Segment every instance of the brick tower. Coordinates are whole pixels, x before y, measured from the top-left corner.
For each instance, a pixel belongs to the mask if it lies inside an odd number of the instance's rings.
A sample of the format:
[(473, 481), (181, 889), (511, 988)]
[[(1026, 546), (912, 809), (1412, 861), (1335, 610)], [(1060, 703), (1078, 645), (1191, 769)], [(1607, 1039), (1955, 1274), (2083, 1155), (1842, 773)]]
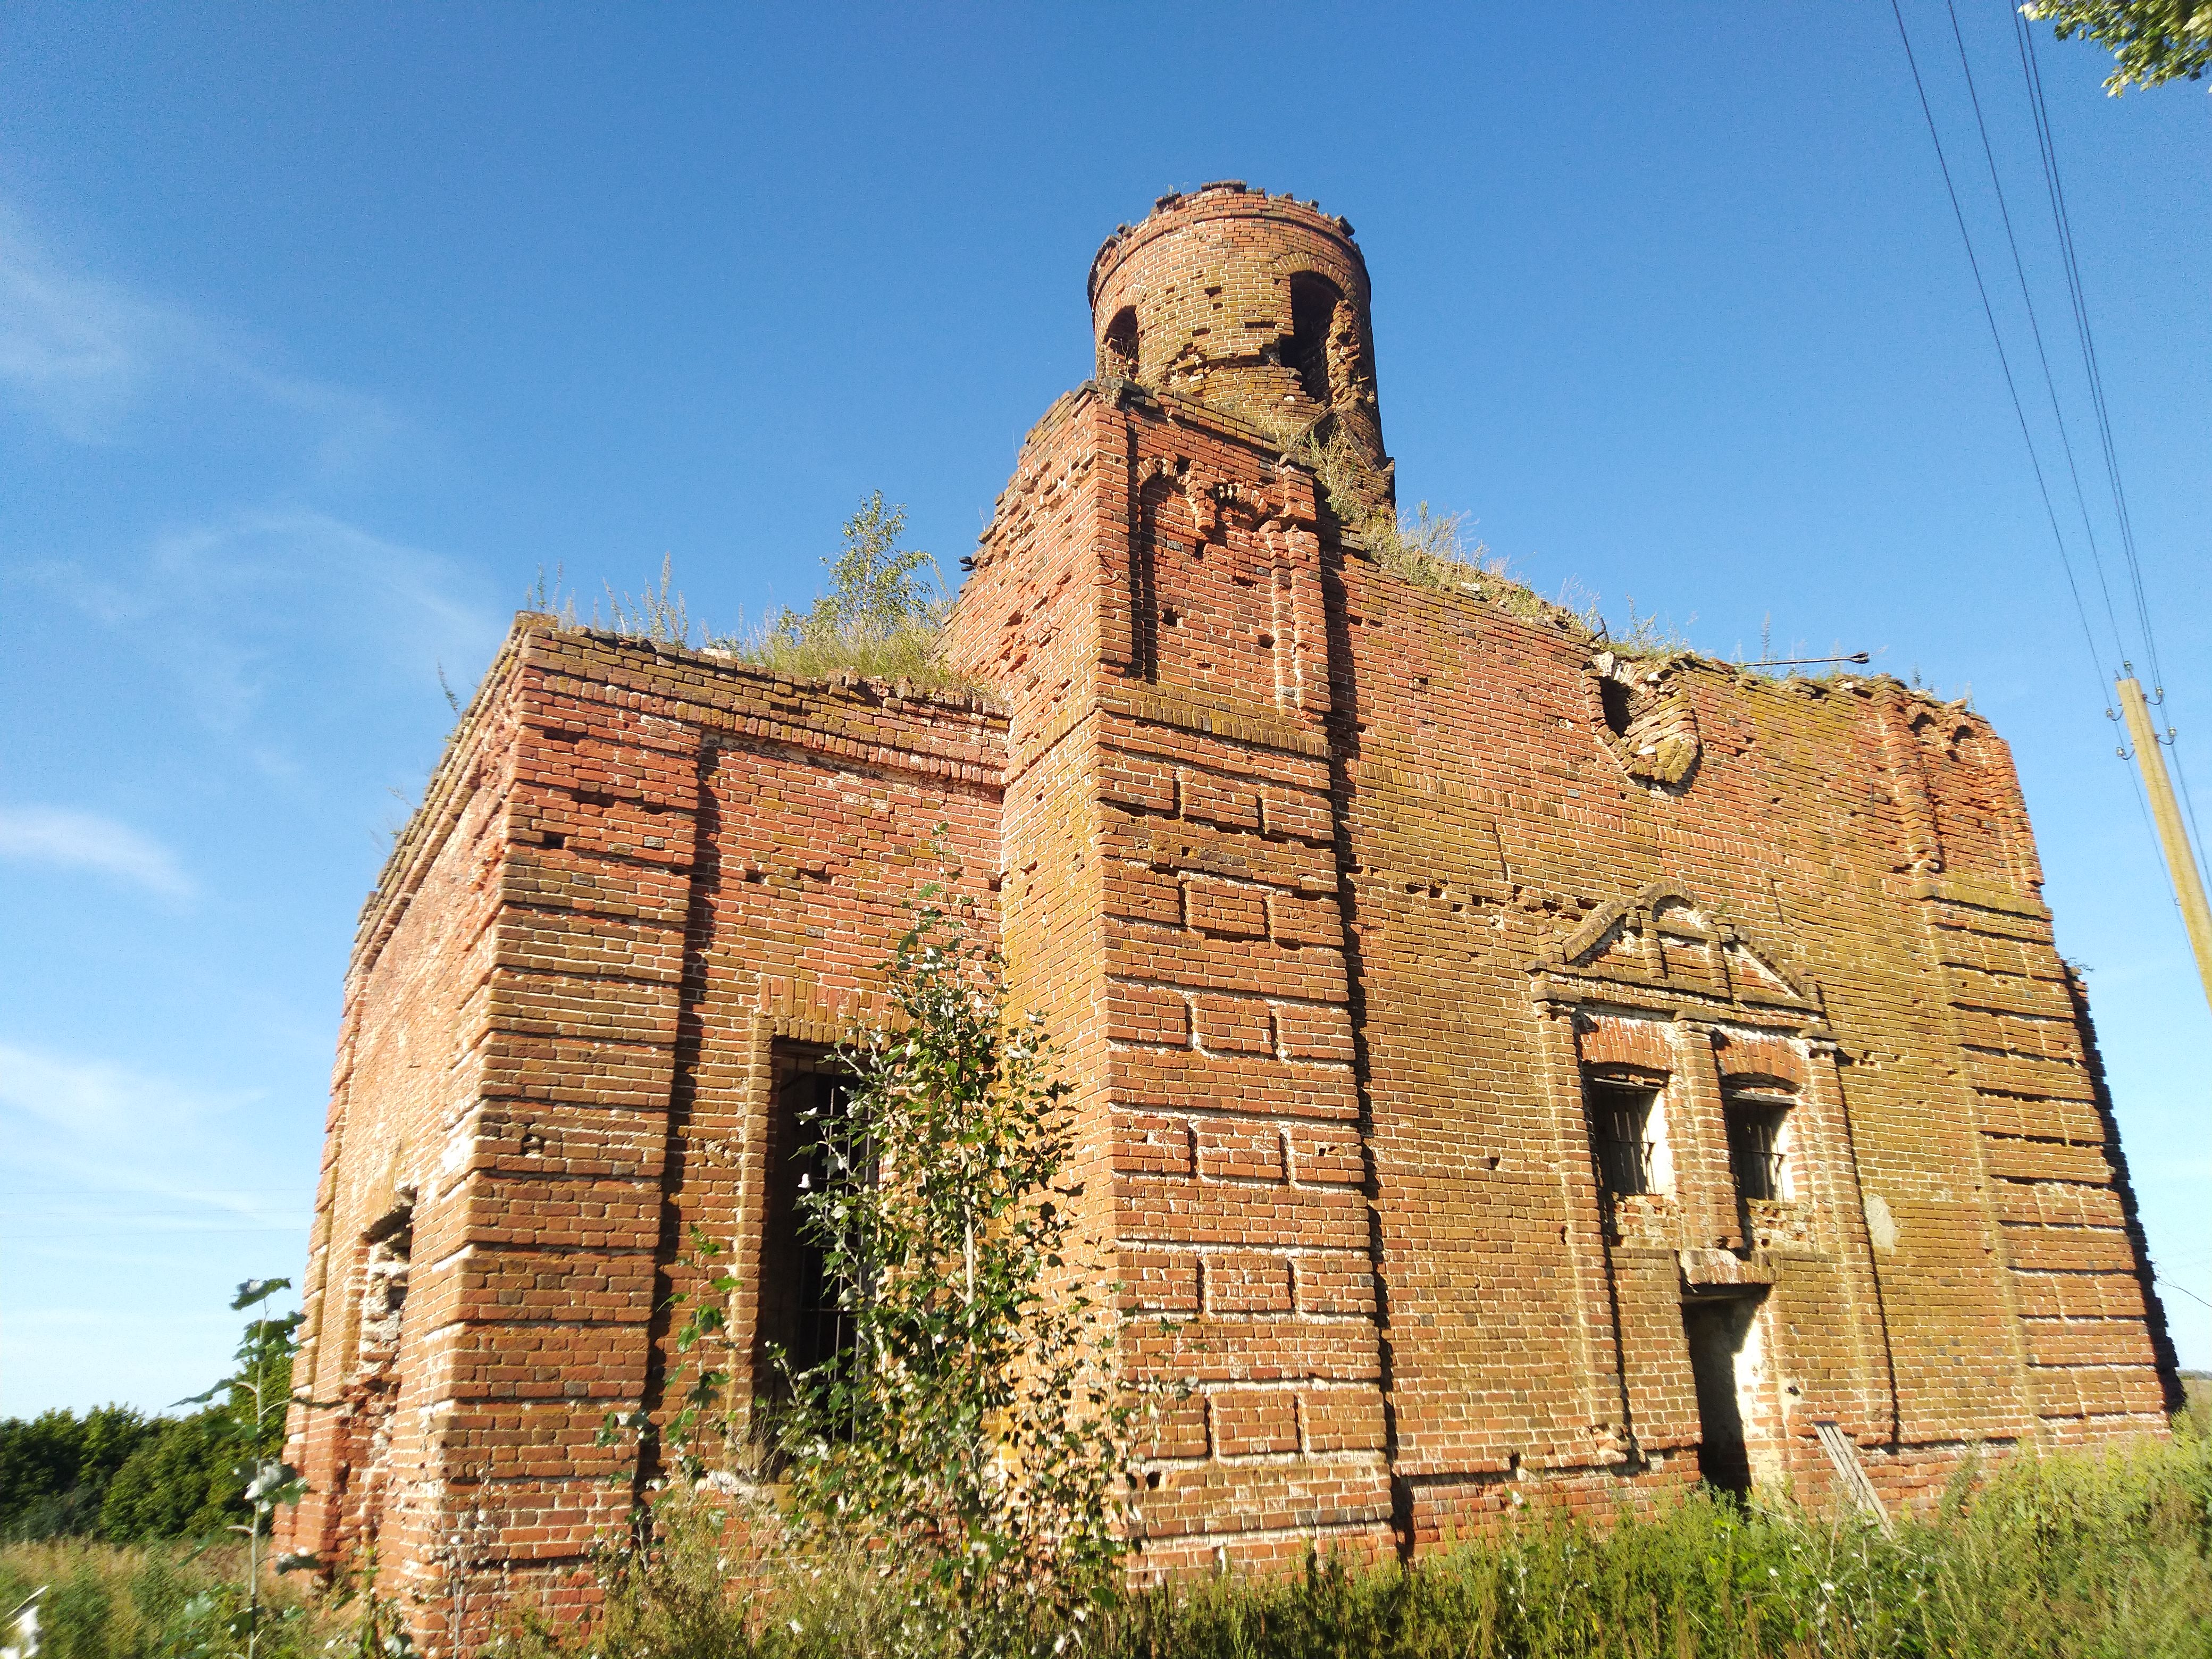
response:
[(1094, 258), (1089, 283), (1100, 378), (1126, 378), (1152, 391), (1186, 397), (1249, 423), (1285, 449), (1310, 435), (1320, 443), (1336, 437), (1360, 471), (1359, 504), (1369, 508), (1390, 502), (1392, 467), (1382, 448), (1376, 383), (1368, 272), (1346, 220), (1322, 214), (1316, 205), (1225, 182), (1162, 198), (1141, 225), (1121, 227)]
[(1225, 183), (1174, 197), (1105, 243), (1091, 270), (1098, 377), (1058, 398), (1027, 436), (945, 630), (945, 656), (973, 690), (781, 678), (726, 657), (519, 617), (363, 912), (349, 971), (305, 1293), (301, 1391), (292, 1455), (312, 1484), (286, 1540), (340, 1564), (367, 1550), (438, 1652), (480, 1638), (505, 1594), (557, 1611), (595, 1595), (589, 1563), (652, 1472), (598, 1432), (608, 1415), (671, 1410), (670, 1294), (703, 1291), (687, 1240), (726, 1242), (735, 1411), (770, 1387), (766, 1348), (818, 1355), (836, 1323), (794, 1209), (805, 1105), (823, 1098), (829, 1051), (872, 1007), (905, 903), (949, 857), (1005, 951), (1016, 1004), (1045, 1016), (1074, 1091), (1085, 1232), (1119, 1291), (1131, 1377), (1176, 1385), (1142, 1458), (1134, 1571), (1295, 1562), (1309, 1549), (1415, 1553), (1527, 1503), (1611, 1506), (1696, 1482), (1859, 1505), (1926, 1502), (1970, 1453), (2159, 1432), (2178, 1387), (2080, 980), (2059, 956), (2010, 753), (1979, 715), (1881, 676), (1779, 680), (1685, 651), (1630, 652), (1494, 575), (1390, 558), (1366, 270), (1346, 224), (1310, 206)]

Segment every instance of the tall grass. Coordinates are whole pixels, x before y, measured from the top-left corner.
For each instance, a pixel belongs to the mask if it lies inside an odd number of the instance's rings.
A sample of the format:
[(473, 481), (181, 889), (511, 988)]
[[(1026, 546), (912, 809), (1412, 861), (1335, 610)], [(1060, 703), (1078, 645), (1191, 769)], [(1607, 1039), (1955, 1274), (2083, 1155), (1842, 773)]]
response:
[(665, 556), (659, 579), (635, 596), (605, 585), (605, 617), (595, 598), (586, 621), (557, 569), (550, 586), (542, 566), (525, 602), (529, 610), (554, 615), (562, 629), (598, 630), (666, 646), (700, 650), (797, 679), (823, 679), (846, 673), (934, 690), (964, 688), (973, 684), (950, 668), (943, 655), (945, 625), (952, 605), (934, 561), (926, 551), (899, 547), (906, 512), (875, 491), (844, 524), (842, 550), (824, 559), (832, 585), (805, 613), (786, 609), (771, 619), (720, 634), (691, 614), (685, 595), (672, 584), (672, 559)]
[(1629, 627), (1616, 635), (1599, 612), (1596, 597), (1571, 578), (1558, 600), (1548, 600), (1512, 574), (1509, 561), (1471, 538), (1465, 513), (1436, 512), (1424, 501), (1407, 515), (1362, 504), (1371, 498), (1372, 478), (1366, 461), (1346, 433), (1318, 423), (1277, 433), (1285, 456), (1312, 470), (1323, 498), (1378, 565), (1394, 575), (1419, 586), (1471, 595), (1525, 621), (1549, 624), (1606, 641), (1616, 652), (1632, 656), (1656, 656), (1686, 651), (1690, 641), (1662, 617), (1639, 613), (1632, 597), (1628, 601)]
[[(1231, 1577), (1126, 1596), (1106, 1626), (1068, 1649), (1133, 1659), (1772, 1659), (1832, 1655), (1860, 1659), (1962, 1659), (1984, 1655), (2040, 1659), (2148, 1659), (2212, 1655), (2212, 1443), (2185, 1431), (2176, 1442), (2016, 1459), (1963, 1472), (1936, 1512), (1902, 1522), (1893, 1540), (1866, 1523), (1783, 1507), (1749, 1510), (1705, 1494), (1595, 1523), (1557, 1511), (1536, 1511), (1401, 1568), (1355, 1569), (1320, 1559), (1287, 1583)], [(599, 1626), (562, 1637), (539, 1632), (533, 1659), (828, 1659), (828, 1656), (966, 1651), (957, 1631), (917, 1632), (896, 1582), (854, 1565), (782, 1567), (768, 1589), (744, 1601), (725, 1595), (713, 1551), (679, 1546), (616, 1589)]]
[[(1600, 1523), (1538, 1510), (1401, 1568), (1358, 1570), (1321, 1559), (1286, 1582), (1227, 1577), (1126, 1596), (1102, 1628), (1073, 1637), (1067, 1650), (1130, 1659), (2172, 1659), (2212, 1655), (2212, 1442), (2184, 1428), (2174, 1442), (2014, 1459), (1962, 1474), (1936, 1511), (1901, 1522), (1893, 1540), (1869, 1526), (1784, 1507), (1749, 1511), (1704, 1495)], [(917, 1625), (913, 1598), (870, 1564), (832, 1559), (777, 1565), (740, 1595), (718, 1528), (677, 1525), (661, 1550), (608, 1577), (605, 1608), (589, 1627), (558, 1631), (515, 1615), (495, 1644), (504, 1659), (801, 1659), (966, 1651), (960, 1632)], [(0, 1614), (46, 1583), (44, 1659), (166, 1659), (222, 1656), (237, 1564), (208, 1554), (80, 1544), (0, 1548)], [(325, 1644), (357, 1650), (359, 1608), (287, 1613), (262, 1641), (271, 1659), (299, 1659)]]
[[(38, 1590), (38, 1659), (214, 1659), (243, 1650), (242, 1624), (246, 1598), (241, 1578), (246, 1553), (244, 1542), (193, 1545), (186, 1541), (121, 1547), (76, 1538), (0, 1547), (0, 1645), (17, 1645), (21, 1633), (7, 1629), (10, 1613)], [(295, 1659), (319, 1651), (338, 1626), (329, 1610), (310, 1607), (296, 1583), (264, 1576), (258, 1654), (260, 1659)]]
[(1894, 1541), (1858, 1521), (1823, 1521), (1790, 1510), (1745, 1512), (1711, 1497), (1691, 1498), (1646, 1519), (1623, 1517), (1605, 1531), (1558, 1514), (1532, 1520), (1400, 1571), (1356, 1573), (1316, 1562), (1301, 1582), (1272, 1587), (1231, 1581), (1135, 1600), (1121, 1629), (1120, 1653), (1139, 1659), (1381, 1659), (1381, 1656), (1466, 1656), (1468, 1659), (1668, 1659), (1691, 1655), (1735, 1659), (1769, 1656), (2030, 1656), (2061, 1659), (2212, 1654), (2212, 1461), (2205, 1440), (2101, 1456), (2078, 1455), (2008, 1462), (1970, 1497), (1962, 1480), (1938, 1514), (1902, 1524)]

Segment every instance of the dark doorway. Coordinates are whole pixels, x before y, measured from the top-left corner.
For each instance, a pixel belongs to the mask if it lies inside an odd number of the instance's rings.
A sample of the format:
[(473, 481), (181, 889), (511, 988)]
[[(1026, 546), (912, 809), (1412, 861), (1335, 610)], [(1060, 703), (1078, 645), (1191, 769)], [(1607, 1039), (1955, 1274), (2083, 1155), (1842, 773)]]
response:
[(1757, 1304), (1750, 1298), (1729, 1297), (1686, 1303), (1683, 1310), (1700, 1424), (1700, 1469), (1706, 1484), (1741, 1498), (1749, 1497), (1752, 1481), (1738, 1379), (1739, 1362)]
[(1100, 374), (1133, 380), (1138, 373), (1139, 356), (1138, 314), (1134, 307), (1123, 307), (1116, 313), (1102, 337), (1099, 356)]
[(843, 1285), (830, 1267), (823, 1237), (802, 1206), (805, 1196), (852, 1176), (854, 1148), (846, 1145), (848, 1082), (823, 1072), (797, 1069), (784, 1072), (777, 1093), (763, 1245), (759, 1346), (755, 1371), (763, 1395), (781, 1395), (786, 1379), (770, 1357), (777, 1352), (794, 1376), (836, 1358), (851, 1348), (853, 1334)]

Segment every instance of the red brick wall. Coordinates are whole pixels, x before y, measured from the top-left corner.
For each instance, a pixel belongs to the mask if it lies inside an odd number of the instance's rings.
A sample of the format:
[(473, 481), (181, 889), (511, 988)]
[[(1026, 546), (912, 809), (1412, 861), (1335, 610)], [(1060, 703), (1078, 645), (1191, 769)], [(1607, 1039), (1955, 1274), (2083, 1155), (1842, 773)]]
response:
[(1226, 1552), (1239, 1560), (1297, 1556), (1312, 1540), (1367, 1549), (1382, 1540), (1389, 1506), (1377, 1341), (1328, 795), (1326, 640), (1311, 484), (1301, 475), (1279, 475), (1255, 452), (1088, 396), (1032, 437), (1009, 498), (1026, 498), (1033, 478), (1083, 477), (1085, 492), (1058, 525), (1006, 516), (987, 535), (954, 624), (956, 660), (978, 665), (1014, 658), (1047, 591), (1071, 607), (1042, 635), (1061, 648), (1043, 685), (1068, 688), (1050, 720), (1024, 720), (1017, 686), (1005, 834), (1009, 882), (1006, 926), (1011, 958), (1056, 1018), (1082, 1018), (1079, 1052), (1127, 1316), (1121, 1346), (1133, 1380), (1192, 1386), (1165, 1413), (1146, 1474), (1139, 1571), (1168, 1571)]
[[(459, 1606), (490, 1618), (496, 1583), (556, 1611), (591, 1595), (586, 1553), (618, 1527), (630, 1497), (606, 1477), (629, 1466), (629, 1452), (592, 1444), (607, 1413), (660, 1408), (671, 1361), (663, 1308), (695, 1224), (734, 1245), (741, 1283), (730, 1312), (744, 1353), (754, 1313), (774, 1041), (833, 1042), (866, 1012), (915, 891), (942, 871), (935, 836), (991, 935), (1004, 721), (985, 702), (852, 684), (799, 685), (700, 656), (568, 632), (522, 617), (368, 911), (353, 971), (309, 1283), (308, 1392), (346, 1407), (295, 1413), (296, 1455), (318, 1494), (289, 1523), (295, 1544), (350, 1551), (373, 1529), (387, 1586), (408, 1594), (433, 1642)], [(389, 1448), (367, 1444), (356, 1331), (362, 1232), (401, 1188), (416, 1193), (412, 1282), (401, 1322)]]

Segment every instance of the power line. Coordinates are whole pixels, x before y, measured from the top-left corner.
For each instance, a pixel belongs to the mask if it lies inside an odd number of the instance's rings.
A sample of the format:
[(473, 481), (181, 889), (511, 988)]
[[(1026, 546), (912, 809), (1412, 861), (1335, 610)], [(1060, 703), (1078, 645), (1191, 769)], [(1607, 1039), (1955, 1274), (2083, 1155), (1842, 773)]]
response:
[(2155, 1276), (2159, 1284), (2166, 1289), (2179, 1291), (2185, 1295), (2209, 1308), (2212, 1308), (2212, 1301), (2199, 1294), (2159, 1274)]
[(1968, 228), (1898, 0), (1890, 1), (1919, 100), (1986, 319), (1999, 358), (2008, 391), (2021, 432), (2073, 602), (2089, 651), (2100, 697), (2106, 696), (2106, 675), (2052, 505), (2044, 472)]
[[(2046, 481), (1968, 227), (1898, 0), (1891, 0), (1893, 11), (1962, 242), (2038, 486), (2066, 581), (2090, 656), (2094, 677), (2107, 719), (2118, 720), (2108, 688), (2112, 678), (2106, 675), (2051, 501)], [(2131, 794), (2145, 828), (2154, 842), (2157, 837), (2142, 784), (2132, 768), (2126, 768)], [(2124, 763), (2127, 751), (2124, 746), (2115, 750)]]
[(2112, 634), (2117, 656), (2124, 659), (2126, 653), (2065, 420), (2004, 192), (1955, 8), (1955, 0), (1947, 0), (1947, 8), (1997, 204), (2065, 459), (2081, 517), (2096, 579)]
[(2050, 119), (2031, 28), (2023, 15), (2013, 19), (2016, 45), (2021, 54), (2064, 268), (2100, 439), (2137, 617), (2155, 681), (2162, 678), (2121, 473), (2089, 315)]
[[(2024, 15), (2015, 10), (2012, 21), (2071, 305), (2103, 454), (2133, 601), (2156, 702), (2163, 709), (2165, 700), (2162, 668), (2118, 459), (2073, 233), (2032, 29)], [(2205, 865), (2205, 842), (2179, 746), (2179, 732), (2168, 720), (2165, 737), (2199, 866)]]

